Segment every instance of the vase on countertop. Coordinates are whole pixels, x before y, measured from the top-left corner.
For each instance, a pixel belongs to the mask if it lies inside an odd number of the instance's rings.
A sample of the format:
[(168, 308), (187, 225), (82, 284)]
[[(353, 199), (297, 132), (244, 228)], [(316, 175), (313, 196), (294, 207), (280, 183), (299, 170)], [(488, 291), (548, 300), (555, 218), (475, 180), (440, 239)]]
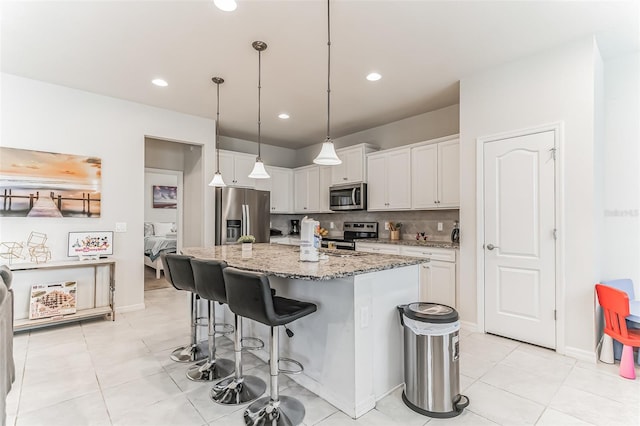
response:
[(242, 256), (245, 257), (251, 257), (252, 253), (252, 247), (253, 243), (248, 242), (246, 243), (242, 243)]
[(400, 238), (400, 230), (391, 230), (390, 233), (390, 240), (399, 240)]

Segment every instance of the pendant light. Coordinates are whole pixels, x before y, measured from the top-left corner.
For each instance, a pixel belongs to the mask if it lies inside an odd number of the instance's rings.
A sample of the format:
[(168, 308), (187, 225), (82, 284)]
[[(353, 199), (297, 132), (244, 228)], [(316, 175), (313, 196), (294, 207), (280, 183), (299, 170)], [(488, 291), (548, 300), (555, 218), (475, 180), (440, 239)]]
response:
[(338, 165), (342, 163), (335, 150), (334, 144), (330, 136), (330, 68), (330, 60), (331, 56), (330, 51), (331, 44), (330, 39), (330, 0), (327, 0), (327, 29), (328, 27), (327, 35), (328, 56), (327, 89), (327, 135), (325, 140), (322, 145), (321, 151), (313, 161), (315, 164), (326, 165)]
[(224, 79), (217, 77), (213, 77), (212, 80), (217, 86), (217, 109), (215, 126), (216, 158), (216, 171), (212, 180), (209, 184), (209, 186), (220, 187), (226, 187), (226, 184), (224, 183), (222, 175), (220, 171), (220, 165), (219, 142), (219, 118), (220, 114), (219, 107), (220, 94), (219, 92), (220, 84), (224, 83)]
[(253, 48), (258, 52), (258, 93), (258, 155), (252, 171), (251, 172), (248, 177), (256, 179), (266, 179), (270, 177), (265, 168), (261, 158), (261, 99), (260, 95), (261, 91), (261, 52), (267, 49), (267, 44), (262, 41), (254, 41), (252, 44)]

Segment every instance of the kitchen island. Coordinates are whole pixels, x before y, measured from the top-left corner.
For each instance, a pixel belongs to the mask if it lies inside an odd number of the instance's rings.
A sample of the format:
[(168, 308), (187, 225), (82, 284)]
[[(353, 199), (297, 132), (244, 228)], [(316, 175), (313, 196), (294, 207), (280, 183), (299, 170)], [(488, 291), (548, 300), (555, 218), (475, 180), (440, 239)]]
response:
[[(419, 264), (426, 260), (412, 257), (382, 255), (341, 250), (323, 251), (327, 258), (318, 262), (300, 262), (298, 247), (273, 244), (254, 244), (251, 257), (244, 256), (239, 245), (222, 246), (206, 248), (184, 248), (182, 252), (195, 258), (225, 260), (229, 266), (268, 274), (271, 285), (282, 296), (314, 303), (318, 306), (317, 312), (294, 322), (289, 327), (296, 335), (290, 339), (283, 332), (280, 341), (280, 356), (296, 359), (304, 365), (304, 373), (289, 377), (323, 398), (354, 419), (375, 407), (375, 403), (403, 383), (402, 331), (396, 306), (419, 300)], [(245, 335), (257, 336), (268, 342), (269, 330), (266, 326), (246, 319), (243, 328)], [(231, 313), (225, 308), (225, 322), (232, 323)], [(255, 353), (266, 361), (268, 353)]]

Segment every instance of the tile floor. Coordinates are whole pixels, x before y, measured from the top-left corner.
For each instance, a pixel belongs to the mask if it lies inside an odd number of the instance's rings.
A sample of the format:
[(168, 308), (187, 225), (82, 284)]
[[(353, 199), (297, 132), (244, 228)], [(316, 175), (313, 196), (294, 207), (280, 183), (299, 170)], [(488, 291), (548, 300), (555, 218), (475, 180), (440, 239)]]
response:
[[(242, 425), (243, 406), (219, 406), (208, 399), (210, 383), (191, 382), (185, 376), (186, 365), (172, 362), (168, 357), (170, 350), (188, 340), (188, 295), (169, 288), (145, 292), (147, 309), (119, 315), (115, 323), (99, 320), (18, 334), (15, 338), (15, 354), (18, 378), (8, 397), (8, 425), (65, 425), (181, 425)], [(320, 398), (281, 375), (281, 394), (296, 395), (306, 406), (305, 424), (326, 426), (365, 425), (501, 425), (640, 425), (640, 380), (630, 381), (617, 376), (617, 366), (588, 364), (532, 346), (493, 336), (463, 331), (461, 335), (461, 390), (472, 402), (460, 417), (442, 420), (426, 418), (403, 406), (399, 390), (378, 402), (376, 409), (354, 421)], [(267, 378), (268, 367), (255, 356), (247, 354), (245, 372)], [(231, 341), (220, 337), (220, 355), (232, 358)]]

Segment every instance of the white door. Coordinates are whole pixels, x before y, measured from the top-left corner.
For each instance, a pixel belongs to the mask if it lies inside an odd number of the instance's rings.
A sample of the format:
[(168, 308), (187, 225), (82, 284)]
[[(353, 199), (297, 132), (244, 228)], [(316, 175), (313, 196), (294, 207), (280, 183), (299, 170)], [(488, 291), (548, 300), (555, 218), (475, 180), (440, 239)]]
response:
[(307, 198), (307, 206), (309, 212), (318, 212), (320, 209), (320, 189), (319, 170), (319, 166), (315, 166), (308, 169), (307, 174), (307, 189), (308, 193)]
[(484, 145), (484, 213), (485, 331), (550, 348), (556, 348), (555, 319), (555, 201), (554, 132), (549, 131), (489, 142)]
[(239, 155), (234, 155), (235, 171), (235, 178), (237, 187), (238, 186), (255, 188), (255, 179), (249, 178), (248, 176), (253, 169), (255, 162), (255, 157), (251, 156)]

